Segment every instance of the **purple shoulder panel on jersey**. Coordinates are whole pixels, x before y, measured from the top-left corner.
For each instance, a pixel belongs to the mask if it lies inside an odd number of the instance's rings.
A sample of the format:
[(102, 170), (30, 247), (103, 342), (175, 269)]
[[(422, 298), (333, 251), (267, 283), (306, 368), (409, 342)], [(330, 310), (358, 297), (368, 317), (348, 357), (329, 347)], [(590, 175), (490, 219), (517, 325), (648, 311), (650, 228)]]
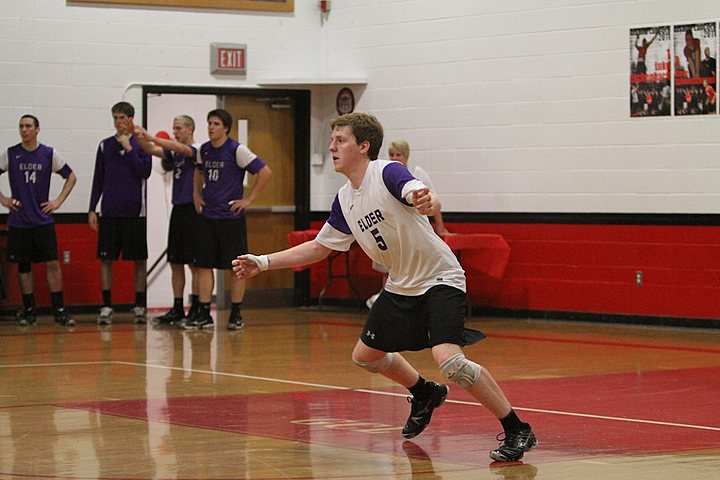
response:
[(330, 215), (327, 221), (332, 227), (341, 232), (345, 234), (350, 235), (351, 231), (343, 214), (340, 205), (337, 194), (332, 205)]
[(56, 173), (61, 176), (61, 177), (66, 179), (73, 171), (72, 170), (67, 163), (62, 168), (55, 172)]
[(265, 162), (259, 157), (257, 157), (253, 160), (247, 165), (246, 170), (252, 174), (257, 174), (262, 168), (266, 166)]
[(404, 186), (407, 182), (415, 179), (415, 177), (410, 173), (406, 167), (399, 162), (393, 162), (385, 166), (382, 173), (382, 177), (388, 191), (397, 199), (405, 205), (410, 206), (410, 205), (402, 196), (402, 191)]

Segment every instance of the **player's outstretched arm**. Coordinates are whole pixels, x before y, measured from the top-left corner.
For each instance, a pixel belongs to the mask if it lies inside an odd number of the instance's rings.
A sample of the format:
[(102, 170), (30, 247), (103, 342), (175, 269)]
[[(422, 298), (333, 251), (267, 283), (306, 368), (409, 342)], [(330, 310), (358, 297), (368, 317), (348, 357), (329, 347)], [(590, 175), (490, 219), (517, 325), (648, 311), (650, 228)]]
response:
[(147, 132), (142, 126), (132, 125), (133, 129), (134, 135), (140, 146), (144, 150), (149, 154), (160, 158), (164, 158), (163, 150), (158, 146), (154, 143), (154, 137)]
[(238, 278), (243, 279), (252, 277), (263, 271), (297, 267), (311, 264), (323, 260), (330, 254), (332, 250), (322, 245), (313, 239), (304, 243), (285, 250), (265, 255), (255, 255), (249, 254), (240, 256), (233, 260), (233, 270)]

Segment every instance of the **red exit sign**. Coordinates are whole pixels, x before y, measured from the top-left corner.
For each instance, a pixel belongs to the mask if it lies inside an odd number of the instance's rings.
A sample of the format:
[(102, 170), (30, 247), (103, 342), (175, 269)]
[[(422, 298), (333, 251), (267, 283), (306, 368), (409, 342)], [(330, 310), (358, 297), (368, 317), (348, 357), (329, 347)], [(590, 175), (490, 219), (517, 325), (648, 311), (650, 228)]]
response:
[(240, 69), (245, 69), (245, 49), (223, 48), (218, 48), (218, 68), (225, 69), (231, 69), (235, 70)]
[(246, 75), (246, 45), (213, 43), (211, 45), (211, 74), (217, 74)]

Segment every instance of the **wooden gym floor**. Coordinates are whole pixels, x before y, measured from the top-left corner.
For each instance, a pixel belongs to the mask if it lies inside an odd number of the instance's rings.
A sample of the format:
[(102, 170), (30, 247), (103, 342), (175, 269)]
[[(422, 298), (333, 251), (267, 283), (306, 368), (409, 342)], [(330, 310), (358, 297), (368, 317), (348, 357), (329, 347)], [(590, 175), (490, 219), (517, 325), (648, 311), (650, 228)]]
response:
[[(492, 464), (486, 453), (497, 444), (498, 422), (459, 387), (452, 385), (448, 402), (436, 411), (428, 430), (409, 442), (399, 435), (409, 410), (405, 390), (353, 366), (349, 359), (365, 313), (306, 309), (244, 310), (246, 329), (238, 333), (225, 331), (225, 311), (213, 332), (185, 332), (173, 327), (133, 326), (129, 315), (116, 314), (113, 326), (99, 330), (93, 316), (80, 316), (78, 325), (70, 330), (54, 325), (50, 317), (40, 317), (37, 326), (22, 328), (9, 321), (0, 322), (0, 479), (509, 479), (513, 480), (574, 479), (720, 479), (720, 331), (474, 317), (471, 325), (486, 332), (489, 338), (467, 349), (467, 354), (492, 372), (523, 419), (533, 424), (540, 445), (517, 464)], [(405, 354), (427, 379), (442, 380), (428, 351)]]

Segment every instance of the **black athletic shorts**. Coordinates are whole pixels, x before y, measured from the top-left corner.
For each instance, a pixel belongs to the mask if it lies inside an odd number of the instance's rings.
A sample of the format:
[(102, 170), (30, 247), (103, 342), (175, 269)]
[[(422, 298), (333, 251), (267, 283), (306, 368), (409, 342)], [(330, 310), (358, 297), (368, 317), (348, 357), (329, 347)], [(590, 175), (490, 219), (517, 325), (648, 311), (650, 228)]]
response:
[(193, 204), (186, 204), (184, 205), (174, 205), (171, 214), (168, 233), (167, 254), (167, 261), (172, 264), (192, 264), (195, 258), (195, 247), (197, 240), (197, 224), (199, 216), (196, 212)]
[(54, 223), (40, 226), (27, 228), (9, 228), (8, 233), (7, 256), (8, 262), (15, 263), (33, 263), (46, 262), (57, 260), (58, 256), (57, 251), (57, 241)]
[(99, 230), (97, 250), (97, 258), (101, 260), (118, 260), (121, 252), (123, 260), (146, 260), (148, 256), (147, 239), (147, 222), (146, 217), (105, 217), (99, 216)]
[(244, 214), (233, 220), (209, 220), (200, 214), (198, 223), (196, 255), (194, 265), (199, 268), (210, 268), (226, 270), (233, 268), (231, 262), (238, 256), (248, 253), (247, 243), (246, 220)]
[(366, 320), (361, 336), (362, 342), (369, 347), (386, 352), (416, 351), (447, 343), (463, 346), (472, 344), (484, 338), (482, 332), (464, 328), (466, 294), (459, 289), (445, 285), (439, 285), (431, 288), (421, 296), (406, 296), (394, 294), (383, 290), (375, 302)]

